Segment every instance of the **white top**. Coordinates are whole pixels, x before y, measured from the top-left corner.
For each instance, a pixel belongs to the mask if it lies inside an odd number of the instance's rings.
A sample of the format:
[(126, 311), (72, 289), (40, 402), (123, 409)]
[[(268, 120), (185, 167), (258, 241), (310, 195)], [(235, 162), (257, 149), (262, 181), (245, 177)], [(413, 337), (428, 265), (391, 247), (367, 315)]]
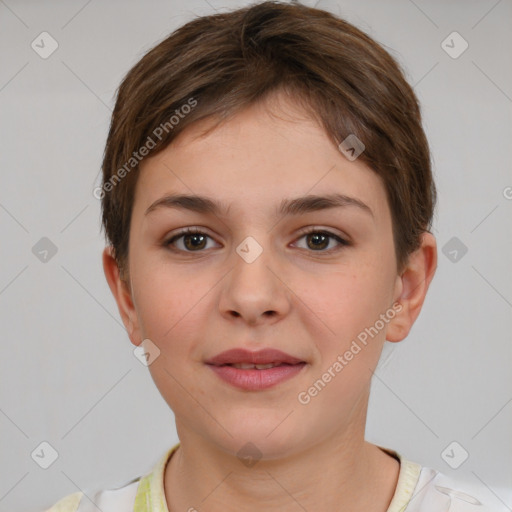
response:
[[(511, 509), (504, 506), (486, 504), (478, 492), (461, 487), (456, 480), (431, 468), (423, 467), (406, 459), (393, 450), (378, 447), (399, 460), (400, 468), (397, 486), (387, 512), (499, 512)], [(164, 494), (164, 473), (167, 461), (179, 446), (179, 442), (164, 454), (148, 475), (134, 479), (117, 489), (100, 490), (95, 493), (86, 492), (92, 502), (80, 491), (63, 498), (44, 512), (115, 512), (169, 512)]]

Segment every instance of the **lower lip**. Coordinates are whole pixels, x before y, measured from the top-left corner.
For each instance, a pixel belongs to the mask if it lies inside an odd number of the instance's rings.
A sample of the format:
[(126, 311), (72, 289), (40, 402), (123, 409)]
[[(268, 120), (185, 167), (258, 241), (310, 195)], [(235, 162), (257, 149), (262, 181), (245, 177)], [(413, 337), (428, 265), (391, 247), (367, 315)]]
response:
[(260, 369), (241, 369), (230, 366), (220, 366), (208, 365), (221, 379), (230, 384), (241, 389), (252, 391), (267, 389), (293, 377), (299, 373), (307, 363), (298, 363), (300, 364), (276, 366), (272, 368), (259, 370)]

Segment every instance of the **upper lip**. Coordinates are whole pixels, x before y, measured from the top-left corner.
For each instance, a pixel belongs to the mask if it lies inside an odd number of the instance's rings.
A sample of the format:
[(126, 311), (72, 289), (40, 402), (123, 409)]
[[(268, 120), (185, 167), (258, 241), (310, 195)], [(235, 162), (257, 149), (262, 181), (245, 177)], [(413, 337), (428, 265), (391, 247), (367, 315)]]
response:
[(244, 348), (235, 348), (223, 352), (206, 361), (206, 364), (218, 366), (227, 364), (242, 363), (263, 364), (276, 363), (297, 364), (305, 361), (278, 350), (269, 348), (256, 351), (251, 351)]

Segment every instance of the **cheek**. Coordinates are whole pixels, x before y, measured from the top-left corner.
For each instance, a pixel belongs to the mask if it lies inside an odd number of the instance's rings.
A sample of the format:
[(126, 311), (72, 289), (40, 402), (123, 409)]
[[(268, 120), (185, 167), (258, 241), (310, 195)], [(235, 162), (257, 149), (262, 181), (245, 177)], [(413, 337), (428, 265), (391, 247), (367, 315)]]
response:
[(138, 318), (141, 328), (141, 335), (153, 341), (159, 348), (163, 357), (161, 362), (169, 369), (184, 374), (187, 370), (183, 365), (183, 361), (199, 361), (204, 354), (204, 340), (215, 342), (215, 333), (209, 332), (216, 312), (215, 300), (219, 277), (212, 272), (200, 271), (193, 271), (192, 266), (164, 265), (160, 262), (152, 263), (149, 257), (141, 258), (138, 271), (133, 277), (134, 294)]
[(330, 328), (331, 334), (335, 337), (345, 340), (357, 336), (360, 331), (373, 324), (385, 310), (391, 306), (393, 288), (392, 286), (393, 280), (388, 268), (383, 268), (378, 261), (371, 261), (367, 264), (359, 263), (357, 269), (347, 267), (342, 270), (333, 272), (314, 296), (314, 302), (310, 306), (312, 310), (320, 312), (320, 316)]
[(187, 307), (192, 299), (188, 297), (188, 293), (191, 289), (191, 283), (188, 287), (178, 272), (172, 272), (149, 255), (134, 251), (131, 262), (131, 270), (134, 301), (143, 336), (161, 343), (179, 324), (180, 318), (184, 317)]
[[(330, 401), (349, 408), (369, 384), (373, 371), (378, 363), (385, 338), (387, 324), (381, 320), (381, 316), (390, 308), (393, 297), (391, 284), (393, 281), (389, 266), (372, 257), (365, 265), (360, 260), (357, 265), (345, 268), (333, 273), (322, 292), (315, 295), (317, 302), (311, 305), (311, 309), (320, 312), (319, 316), (329, 328), (328, 335), (310, 335), (315, 344), (320, 373), (314, 377), (322, 379), (322, 373), (330, 383), (322, 393), (322, 397), (315, 401), (318, 407), (326, 406)], [(334, 378), (325, 372), (330, 372), (337, 376)]]
[(352, 409), (369, 388), (373, 371), (378, 363), (385, 337), (387, 323), (381, 320), (381, 315), (385, 313), (392, 304), (391, 274), (388, 269), (386, 274), (376, 260), (369, 264), (359, 266), (356, 272), (346, 269), (333, 273), (323, 289), (312, 297), (312, 301), (309, 305), (329, 328), (329, 335), (314, 334), (310, 331), (311, 339), (315, 344), (317, 353), (318, 369), (307, 384), (301, 391), (312, 399), (306, 409), (323, 417), (327, 429), (329, 424), (333, 427), (341, 421), (345, 421), (347, 412)]
[[(137, 311), (143, 338), (149, 338), (160, 350), (159, 355), (148, 368), (158, 389), (171, 408), (180, 411), (181, 416), (187, 416), (190, 406), (189, 392), (199, 400), (204, 392), (195, 377), (201, 352), (201, 342), (212, 337), (207, 331), (207, 316), (213, 305), (208, 290), (214, 286), (215, 280), (210, 285), (206, 278), (191, 278), (188, 272), (171, 271), (161, 268), (152, 268), (148, 265), (133, 278)], [(188, 393), (184, 392), (182, 386), (186, 387)]]

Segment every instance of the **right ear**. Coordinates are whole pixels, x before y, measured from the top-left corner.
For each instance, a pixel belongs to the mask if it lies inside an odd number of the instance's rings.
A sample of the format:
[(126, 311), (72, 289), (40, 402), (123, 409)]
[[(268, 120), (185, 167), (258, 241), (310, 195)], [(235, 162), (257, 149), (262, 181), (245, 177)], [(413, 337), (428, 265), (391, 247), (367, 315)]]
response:
[(139, 346), (142, 341), (137, 313), (133, 301), (129, 283), (121, 278), (119, 268), (117, 262), (113, 256), (112, 246), (106, 246), (102, 254), (103, 267), (105, 276), (111, 291), (116, 301), (120, 315), (131, 341), (135, 346)]

